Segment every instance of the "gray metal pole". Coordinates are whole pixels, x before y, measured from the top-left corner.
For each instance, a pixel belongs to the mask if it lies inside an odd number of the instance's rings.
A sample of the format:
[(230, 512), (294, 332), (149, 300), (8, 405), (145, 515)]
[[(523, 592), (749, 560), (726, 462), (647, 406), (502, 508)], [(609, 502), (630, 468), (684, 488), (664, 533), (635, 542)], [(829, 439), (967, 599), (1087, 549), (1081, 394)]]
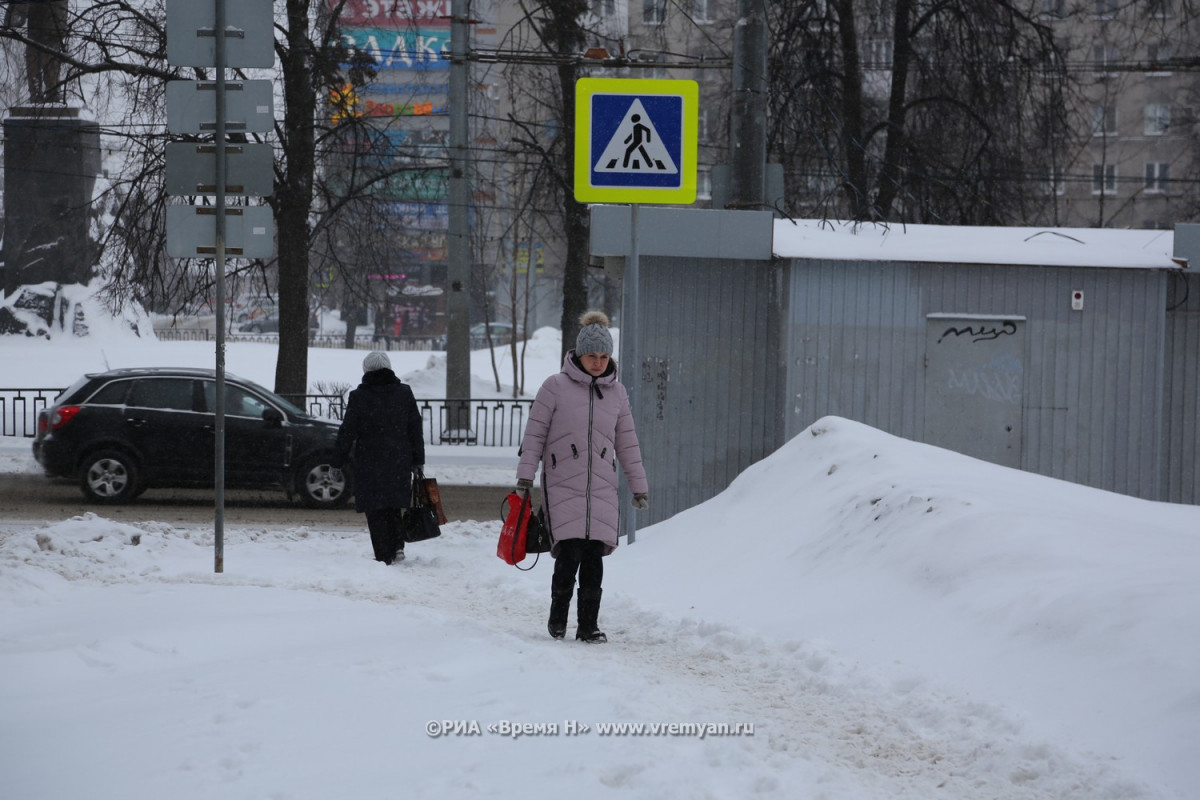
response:
[[(624, 272), (622, 287), (622, 306), (620, 331), (620, 376), (630, 393), (631, 405), (636, 406), (642, 387), (641, 381), (640, 352), (637, 323), (639, 300), (639, 260), (638, 203), (630, 205), (630, 249)], [(633, 544), (636, 538), (636, 527), (635, 512), (627, 505), (628, 491), (621, 493), (621, 533), (625, 535), (628, 543)], [(621, 484), (628, 489), (622, 474)]]
[(225, 0), (215, 0), (215, 16), (216, 128), (215, 132), (216, 234), (216, 364), (214, 473), (215, 501), (214, 542), (214, 571), (222, 574), (224, 565), (223, 545), (225, 469), (225, 313), (226, 171), (225, 42)]
[[(469, 180), (467, 171), (468, 121), (468, 37), (467, 0), (451, 0), (451, 53), (449, 99), (450, 171), (449, 188), (448, 283), (447, 371), (446, 394), (447, 399), (469, 401), (471, 395), (469, 326), (471, 255), (469, 232)], [(470, 426), (469, 406), (465, 403), (448, 403), (449, 428), (464, 429)]]
[(766, 124), (767, 96), (767, 0), (738, 0), (738, 19), (735, 25), (733, 46), (731, 127), (730, 132), (730, 179), (728, 207), (758, 209), (765, 203)]

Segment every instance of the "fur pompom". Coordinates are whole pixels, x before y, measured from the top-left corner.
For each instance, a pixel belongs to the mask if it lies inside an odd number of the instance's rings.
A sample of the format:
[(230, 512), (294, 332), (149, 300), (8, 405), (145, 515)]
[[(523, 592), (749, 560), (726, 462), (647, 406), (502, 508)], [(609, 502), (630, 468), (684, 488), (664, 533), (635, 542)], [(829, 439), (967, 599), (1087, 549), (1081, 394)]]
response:
[(579, 323), (581, 327), (596, 324), (605, 327), (610, 327), (610, 323), (609, 319), (605, 313), (597, 310), (585, 312), (580, 318)]

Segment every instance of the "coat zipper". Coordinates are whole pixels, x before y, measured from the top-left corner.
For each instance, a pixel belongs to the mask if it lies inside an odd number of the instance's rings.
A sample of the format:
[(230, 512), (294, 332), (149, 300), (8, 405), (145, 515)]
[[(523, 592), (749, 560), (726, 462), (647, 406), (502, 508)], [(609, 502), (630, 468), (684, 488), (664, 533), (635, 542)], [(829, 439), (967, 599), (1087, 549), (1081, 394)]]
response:
[(587, 440), (587, 471), (585, 513), (585, 540), (590, 540), (591, 508), (591, 494), (592, 472), (591, 458), (594, 421), (594, 397), (591, 388), (595, 388), (595, 376), (591, 380), (591, 386), (588, 391), (589, 405)]

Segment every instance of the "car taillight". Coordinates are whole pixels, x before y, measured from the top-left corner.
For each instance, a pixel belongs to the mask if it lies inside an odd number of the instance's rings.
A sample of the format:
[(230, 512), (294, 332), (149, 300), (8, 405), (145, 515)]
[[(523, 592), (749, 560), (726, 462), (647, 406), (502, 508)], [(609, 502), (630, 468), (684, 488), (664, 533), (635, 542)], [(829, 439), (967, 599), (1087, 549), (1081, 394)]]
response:
[(58, 407), (53, 411), (49, 418), (48, 425), (49, 430), (56, 430), (60, 429), (70, 422), (81, 410), (81, 406), (70, 405)]

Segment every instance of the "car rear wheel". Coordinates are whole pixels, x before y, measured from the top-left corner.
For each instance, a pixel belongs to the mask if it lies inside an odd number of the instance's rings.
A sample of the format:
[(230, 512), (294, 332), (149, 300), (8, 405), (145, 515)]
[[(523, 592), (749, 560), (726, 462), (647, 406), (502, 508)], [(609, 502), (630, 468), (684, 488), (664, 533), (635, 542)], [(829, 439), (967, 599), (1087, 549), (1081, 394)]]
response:
[(85, 497), (92, 502), (111, 504), (129, 503), (140, 493), (138, 469), (133, 459), (125, 453), (115, 450), (103, 450), (90, 455), (84, 460), (80, 474), (80, 486)]
[(305, 462), (298, 474), (297, 489), (302, 503), (309, 508), (320, 509), (329, 509), (345, 507), (351, 495), (351, 482), (347, 472), (333, 468), (326, 457), (314, 456)]

